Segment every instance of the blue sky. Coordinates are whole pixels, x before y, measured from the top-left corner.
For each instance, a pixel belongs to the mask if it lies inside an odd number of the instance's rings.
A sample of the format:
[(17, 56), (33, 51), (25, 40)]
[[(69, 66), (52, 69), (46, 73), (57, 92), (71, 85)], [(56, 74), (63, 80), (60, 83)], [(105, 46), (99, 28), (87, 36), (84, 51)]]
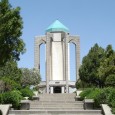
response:
[[(87, 54), (90, 48), (96, 43), (105, 48), (108, 44), (112, 44), (114, 50), (115, 48), (115, 0), (9, 0), (12, 6), (15, 7), (20, 6), (21, 8), (21, 15), (23, 19), (24, 25), (22, 38), (26, 44), (26, 47), (27, 51), (23, 56), (22, 54), (21, 59), (18, 63), (19, 68), (20, 67), (33, 68), (34, 66), (34, 37), (37, 35), (44, 35), (45, 33), (45, 29), (52, 23), (57, 19), (69, 28), (71, 36), (72, 35), (78, 35), (80, 36), (81, 54), (81, 62), (83, 57)], [(42, 76), (44, 76), (44, 74), (42, 71)]]

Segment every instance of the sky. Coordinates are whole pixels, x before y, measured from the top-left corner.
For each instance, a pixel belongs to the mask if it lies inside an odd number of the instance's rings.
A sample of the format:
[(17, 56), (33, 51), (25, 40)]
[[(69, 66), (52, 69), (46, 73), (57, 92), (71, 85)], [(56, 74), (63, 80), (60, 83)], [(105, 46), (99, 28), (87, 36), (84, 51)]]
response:
[[(22, 33), (23, 31), (22, 38), (26, 45), (27, 50), (25, 54), (21, 55), (21, 59), (18, 63), (19, 68), (20, 67), (27, 68), (33, 68), (34, 66), (34, 38), (35, 36), (44, 35), (45, 33), (45, 29), (57, 19), (61, 22), (67, 27), (69, 28), (69, 31), (70, 35), (79, 35), (80, 37), (80, 60), (82, 63), (82, 58), (86, 55), (92, 46), (96, 43), (100, 46), (104, 48), (109, 44), (113, 46), (114, 51), (115, 49), (115, 0), (9, 0), (11, 5), (15, 8), (15, 7), (19, 6), (21, 9), (20, 13), (23, 20), (23, 28)], [(75, 71), (71, 72), (72, 80), (75, 80)], [(41, 71), (41, 75), (44, 81), (44, 78), (45, 74), (44, 69)], [(44, 57), (45, 53), (41, 58), (46, 59)], [(40, 48), (43, 50), (44, 52), (44, 48)], [(75, 63), (73, 60), (71, 63)], [(71, 65), (72, 69), (73, 65)], [(43, 66), (41, 67), (43, 68), (45, 67)]]

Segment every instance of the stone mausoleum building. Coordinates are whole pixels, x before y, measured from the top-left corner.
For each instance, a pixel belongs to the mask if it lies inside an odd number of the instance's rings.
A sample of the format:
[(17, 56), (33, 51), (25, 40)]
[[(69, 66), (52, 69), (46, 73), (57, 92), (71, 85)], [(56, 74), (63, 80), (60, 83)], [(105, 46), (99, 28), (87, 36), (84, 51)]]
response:
[(74, 36), (69, 34), (69, 29), (60, 22), (60, 21), (57, 20), (53, 23), (46, 29), (45, 34), (44, 36), (36, 36), (35, 39), (35, 52), (34, 67), (40, 71), (40, 46), (41, 44), (45, 44), (46, 46), (46, 80), (44, 83), (43, 81), (39, 84), (39, 88), (44, 92), (42, 93), (71, 93), (71, 89), (75, 89), (75, 81), (70, 81), (70, 70), (69, 53), (69, 43), (71, 43), (75, 44), (75, 49), (76, 59), (75, 57), (76, 63), (76, 80), (79, 79), (78, 71), (80, 64), (80, 40), (79, 36)]

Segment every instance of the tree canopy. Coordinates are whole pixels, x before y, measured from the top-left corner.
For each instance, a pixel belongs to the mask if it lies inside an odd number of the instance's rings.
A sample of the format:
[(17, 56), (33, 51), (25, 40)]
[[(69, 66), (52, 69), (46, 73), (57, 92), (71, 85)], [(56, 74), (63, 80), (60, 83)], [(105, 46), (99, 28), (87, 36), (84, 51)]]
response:
[(21, 85), (20, 84), (22, 75), (21, 68), (20, 70), (17, 66), (17, 63), (13, 61), (8, 61), (4, 66), (0, 67), (0, 92), (4, 92), (9, 91), (15, 89), (20, 89)]
[[(3, 104), (12, 104), (13, 109), (14, 108), (18, 108), (20, 105), (20, 100), (24, 98), (23, 97), (27, 96), (32, 98), (33, 94), (32, 90), (30, 89), (30, 85), (35, 85), (40, 82), (40, 76), (38, 71), (34, 69), (31, 70), (27, 69), (27, 73), (25, 69), (22, 69), (18, 68), (17, 63), (18, 60), (20, 60), (20, 54), (25, 52), (25, 45), (22, 39), (21, 39), (23, 24), (22, 19), (20, 15), (20, 8), (18, 7), (14, 8), (10, 5), (8, 0), (0, 0), (0, 103)], [(24, 85), (25, 87), (25, 88), (23, 87)], [(26, 87), (27, 86), (29, 87)]]
[(115, 52), (112, 47), (111, 45), (108, 45), (106, 49), (105, 50), (105, 57), (104, 55), (102, 62), (101, 60), (100, 67), (98, 69), (98, 76), (101, 81), (102, 81), (103, 85), (111, 86), (115, 86)]
[(40, 83), (41, 80), (40, 75), (38, 71), (39, 70), (34, 69), (22, 68), (21, 67), (22, 74), (21, 81), (21, 85), (25, 87), (26, 86), (32, 85), (36, 85)]
[(20, 53), (24, 53), (25, 51), (25, 45), (23, 41), (20, 37), (22, 35), (22, 31), (21, 31), (23, 27), (22, 24), (23, 24), (22, 19), (20, 15), (20, 9), (19, 7), (15, 8), (11, 8), (13, 7), (9, 4), (8, 0), (1, 0), (0, 3), (0, 66), (4, 64), (8, 61), (11, 60), (15, 60), (15, 61), (19, 60)]
[(20, 83), (22, 74), (21, 69), (20, 70), (17, 66), (17, 63), (13, 61), (8, 61), (10, 62), (7, 62), (4, 66), (0, 67), (0, 77), (3, 78), (1, 77), (6, 77), (19, 83)]
[(112, 85), (110, 86), (115, 86), (115, 51), (113, 50), (111, 45), (108, 45), (106, 49), (102, 49), (104, 48), (98, 46), (98, 44), (95, 44), (89, 51), (89, 53), (83, 58), (82, 63), (82, 64), (79, 70), (80, 80), (83, 82), (88, 83), (88, 84), (97, 86), (102, 87), (108, 85), (108, 86)]
[(97, 77), (97, 71), (100, 65), (100, 63), (103, 57), (104, 53), (104, 49), (103, 48), (98, 46), (98, 44), (95, 44), (90, 50), (88, 54), (88, 55), (83, 58), (82, 65), (79, 70), (79, 74), (81, 79), (82, 80), (89, 83), (90, 84), (99, 84), (99, 79)]

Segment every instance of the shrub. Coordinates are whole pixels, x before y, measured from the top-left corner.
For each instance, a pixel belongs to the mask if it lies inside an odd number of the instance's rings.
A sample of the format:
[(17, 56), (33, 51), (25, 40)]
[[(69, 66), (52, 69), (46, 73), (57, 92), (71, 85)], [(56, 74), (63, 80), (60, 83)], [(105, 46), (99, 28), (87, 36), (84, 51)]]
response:
[(75, 85), (77, 89), (82, 88), (83, 88), (82, 81), (79, 79), (78, 79)]
[(75, 85), (77, 89), (78, 89), (91, 88), (96, 87), (90, 83), (88, 83), (80, 79), (78, 79)]
[(4, 92), (5, 86), (5, 85), (4, 81), (0, 79), (0, 93)]
[(103, 103), (107, 104), (112, 107), (112, 111), (115, 115), (115, 89), (110, 87), (102, 89), (97, 88), (87, 89), (83, 91), (80, 95), (82, 100), (85, 98), (92, 99), (94, 99), (95, 103), (95, 106), (98, 107), (101, 105), (99, 104), (105, 104)]
[(91, 88), (93, 89), (88, 90), (90, 89), (86, 89), (86, 93), (85, 98), (90, 99), (94, 99), (95, 103), (94, 103), (96, 107), (99, 107), (100, 103), (100, 100), (97, 99), (98, 95), (100, 94), (101, 90), (97, 88)]
[(94, 99), (96, 108), (97, 107), (99, 107), (101, 103), (102, 104), (108, 103), (107, 102), (107, 95), (103, 89), (98, 89), (93, 93), (95, 94)]
[(109, 88), (110, 90), (109, 89), (108, 101), (108, 105), (112, 107), (112, 111), (114, 115), (115, 113), (115, 89), (113, 88)]
[(110, 91), (108, 98), (108, 104), (114, 108), (115, 108), (115, 89), (112, 88)]
[(3, 77), (0, 81), (4, 83), (4, 88), (1, 90), (6, 91), (17, 90), (21, 89), (21, 85), (16, 82), (15, 81), (10, 79), (11, 78)]
[(106, 79), (105, 84), (107, 86), (111, 86), (115, 87), (115, 74), (113, 74), (109, 75)]
[(96, 88), (93, 88), (91, 91), (91, 93), (90, 91), (86, 97), (87, 98), (91, 99), (95, 99), (98, 94), (100, 93), (100, 89)]
[(20, 91), (14, 90), (13, 91), (4, 93), (2, 94), (3, 104), (12, 104), (13, 109), (14, 108), (18, 108), (20, 105), (20, 101), (22, 98)]
[[(115, 108), (114, 110), (115, 106), (115, 89), (110, 87), (102, 89), (100, 89), (100, 91), (98, 94), (97, 92), (97, 96), (96, 94), (94, 98), (95, 104), (96, 106), (100, 106), (100, 104), (107, 104), (112, 107), (112, 111), (115, 112)], [(92, 93), (93, 93), (93, 92), (92, 91)]]
[(3, 103), (2, 98), (2, 94), (0, 94), (0, 104), (2, 104)]
[(25, 88), (20, 90), (22, 94), (23, 97), (29, 97), (29, 99), (32, 99), (33, 94), (34, 95), (33, 91), (28, 88)]
[(109, 103), (113, 101), (115, 99), (114, 96), (115, 98), (114, 92), (115, 94), (115, 89), (113, 92), (113, 88), (109, 87), (108, 88), (100, 89), (100, 93), (96, 96), (95, 101), (96, 102), (98, 102), (98, 104), (107, 104), (111, 105)]
[(115, 114), (115, 108), (112, 108), (112, 113)]
[(81, 91), (80, 96), (80, 97), (82, 101), (85, 97), (86, 99), (86, 96), (94, 89), (89, 88), (87, 89), (85, 89), (82, 93)]

